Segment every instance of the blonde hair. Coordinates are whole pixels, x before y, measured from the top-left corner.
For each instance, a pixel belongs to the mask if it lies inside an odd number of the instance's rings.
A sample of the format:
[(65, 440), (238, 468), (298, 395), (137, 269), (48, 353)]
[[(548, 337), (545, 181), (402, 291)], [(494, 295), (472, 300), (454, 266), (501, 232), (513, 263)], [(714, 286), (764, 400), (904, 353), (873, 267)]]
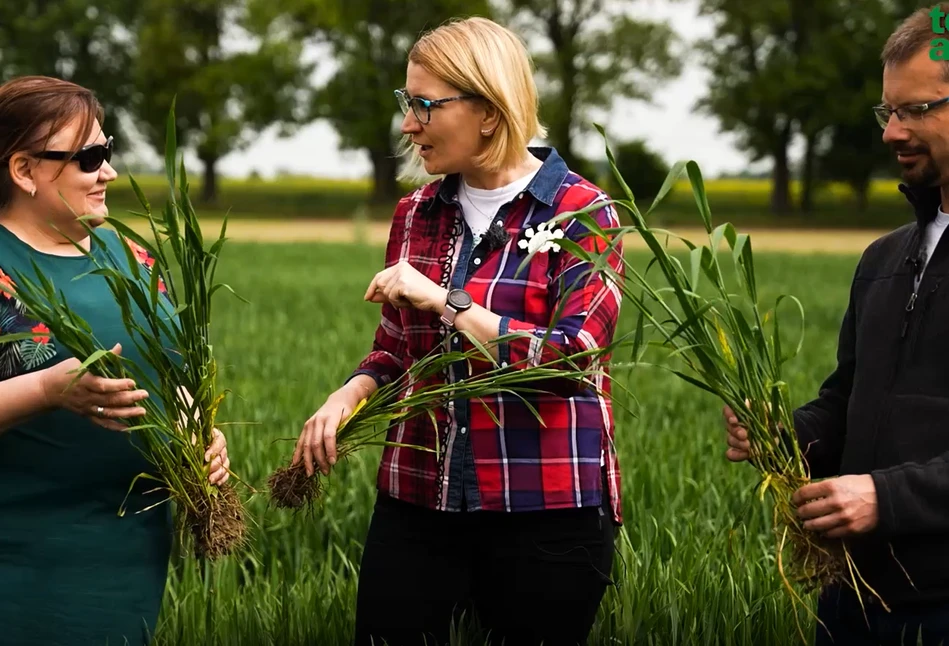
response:
[[(422, 67), (434, 76), (466, 93), (477, 95), (494, 105), (500, 113), (499, 123), (483, 153), (474, 159), (475, 165), (490, 171), (497, 171), (520, 162), (532, 138), (548, 136), (539, 119), (539, 98), (533, 75), (533, 63), (523, 41), (510, 30), (490, 20), (478, 16), (464, 19), (455, 19), (423, 35), (415, 44), (409, 54), (408, 60)], [(403, 153), (414, 150), (409, 137), (403, 139)], [(416, 149), (412, 158), (417, 168), (419, 160)], [(402, 178), (415, 176), (410, 167)]]

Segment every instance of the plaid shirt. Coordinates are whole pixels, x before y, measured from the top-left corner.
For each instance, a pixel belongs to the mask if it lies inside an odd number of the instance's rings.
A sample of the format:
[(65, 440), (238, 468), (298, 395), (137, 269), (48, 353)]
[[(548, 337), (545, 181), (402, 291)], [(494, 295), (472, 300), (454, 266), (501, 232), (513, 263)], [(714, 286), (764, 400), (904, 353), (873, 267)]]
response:
[[(568, 355), (611, 344), (622, 298), (618, 288), (589, 273), (589, 265), (565, 252), (538, 252), (520, 275), (514, 277), (527, 252), (517, 245), (525, 231), (564, 213), (607, 199), (603, 191), (570, 171), (555, 149), (530, 149), (544, 163), (527, 188), (496, 214), (492, 226), (500, 221), (511, 237), (502, 248), (489, 249), (483, 240), (476, 247), (457, 200), (458, 175), (451, 175), (422, 187), (402, 199), (395, 212), (385, 256), (386, 268), (404, 260), (443, 288), (465, 288), (476, 303), (501, 316), (500, 333), (527, 332), (498, 346), (502, 366), (516, 368), (556, 359), (558, 351)], [(621, 523), (620, 476), (615, 447), (609, 380), (599, 376), (597, 386), (607, 397), (568, 381), (569, 392), (526, 396), (545, 422), (543, 428), (521, 399), (507, 395), (488, 396), (479, 402), (457, 400), (436, 413), (442, 447), (441, 460), (431, 453), (410, 448), (385, 447), (376, 486), (387, 495), (429, 508), (450, 511), (475, 510), (525, 511), (602, 505), (603, 486), (607, 486), (613, 521)], [(469, 340), (446, 329), (436, 313), (384, 306), (372, 349), (353, 374), (369, 374), (380, 386), (399, 378), (415, 362), (438, 347), (466, 350)], [(435, 429), (429, 416), (421, 415), (388, 429), (388, 441), (436, 448)], [(565, 236), (594, 251), (595, 237), (582, 235), (588, 229), (574, 219), (561, 223)], [(561, 286), (576, 285), (545, 345), (540, 343), (560, 305)], [(607, 205), (591, 214), (602, 228), (620, 226), (614, 207)], [(468, 366), (459, 361), (444, 378), (457, 380), (468, 376)], [(623, 266), (614, 255), (611, 262), (618, 272)], [(499, 424), (483, 408), (487, 403)]]

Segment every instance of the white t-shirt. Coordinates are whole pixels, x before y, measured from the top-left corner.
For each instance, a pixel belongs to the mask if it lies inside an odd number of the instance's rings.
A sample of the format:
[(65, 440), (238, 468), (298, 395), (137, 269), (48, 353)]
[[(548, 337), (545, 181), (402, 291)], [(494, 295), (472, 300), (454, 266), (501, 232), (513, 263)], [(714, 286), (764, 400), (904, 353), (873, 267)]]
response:
[[(933, 253), (943, 234), (949, 226), (949, 214), (943, 212), (940, 206), (937, 212), (936, 219), (925, 228), (923, 244), (924, 244), (926, 262), (927, 264)], [(916, 285), (917, 289), (926, 266), (916, 279)]]
[(509, 184), (495, 189), (478, 189), (470, 186), (462, 180), (458, 196), (466, 222), (473, 233), (475, 247), (479, 244), (482, 237), (487, 230), (501, 206), (513, 200), (516, 195), (527, 188), (538, 171), (534, 171)]

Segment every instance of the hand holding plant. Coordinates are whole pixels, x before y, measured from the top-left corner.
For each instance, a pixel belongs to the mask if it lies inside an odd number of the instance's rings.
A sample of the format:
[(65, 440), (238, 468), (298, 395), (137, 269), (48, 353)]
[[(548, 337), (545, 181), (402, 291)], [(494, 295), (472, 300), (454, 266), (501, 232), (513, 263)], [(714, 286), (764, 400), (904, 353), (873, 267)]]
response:
[[(140, 365), (123, 358), (118, 348), (102, 348), (89, 324), (72, 311), (66, 299), (34, 264), (34, 281), (22, 275), (16, 281), (16, 295), (30, 317), (45, 325), (51, 335), (76, 358), (51, 369), (46, 390), (55, 403), (84, 416), (91, 416), (103, 427), (135, 433), (155, 471), (141, 474), (129, 485), (130, 492), (138, 480), (153, 481), (160, 501), (135, 513), (143, 513), (165, 502), (175, 502), (178, 530), (191, 536), (196, 557), (214, 559), (227, 555), (244, 543), (246, 529), (243, 504), (228, 480), (230, 474), (225, 439), (216, 426), (217, 412), (226, 394), (217, 388), (217, 366), (210, 337), (211, 297), (226, 285), (213, 282), (224, 241), (227, 218), (218, 240), (207, 248), (196, 213), (188, 196), (188, 183), (183, 161), (176, 175), (177, 152), (174, 107), (167, 121), (166, 166), (169, 194), (162, 216), (156, 216), (133, 178), (131, 184), (145, 212), (135, 214), (147, 220), (153, 235), (149, 241), (118, 218), (106, 218), (122, 238), (128, 269), (122, 268), (118, 259), (108, 264), (74, 241), (75, 247), (95, 264), (90, 274), (104, 278), (121, 312), (123, 324), (144, 360)], [(98, 246), (105, 245), (94, 229), (85, 227)], [(18, 341), (23, 335), (0, 336), (0, 342)], [(135, 418), (131, 427), (115, 420)]]

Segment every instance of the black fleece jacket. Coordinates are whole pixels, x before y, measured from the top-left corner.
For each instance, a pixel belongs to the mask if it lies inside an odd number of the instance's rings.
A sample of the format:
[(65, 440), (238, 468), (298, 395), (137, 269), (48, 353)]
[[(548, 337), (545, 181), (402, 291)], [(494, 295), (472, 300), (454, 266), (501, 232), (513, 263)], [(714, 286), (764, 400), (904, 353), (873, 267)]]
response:
[(942, 237), (930, 259), (917, 292), (914, 283), (925, 226), (934, 220), (940, 201), (939, 188), (899, 187), (914, 208), (917, 220), (871, 243), (857, 266), (839, 336), (837, 367), (820, 388), (819, 397), (795, 411), (796, 431), (813, 479), (850, 474), (871, 474), (877, 490), (880, 525), (868, 534), (847, 541), (862, 576), (890, 607), (949, 601), (949, 233)]

